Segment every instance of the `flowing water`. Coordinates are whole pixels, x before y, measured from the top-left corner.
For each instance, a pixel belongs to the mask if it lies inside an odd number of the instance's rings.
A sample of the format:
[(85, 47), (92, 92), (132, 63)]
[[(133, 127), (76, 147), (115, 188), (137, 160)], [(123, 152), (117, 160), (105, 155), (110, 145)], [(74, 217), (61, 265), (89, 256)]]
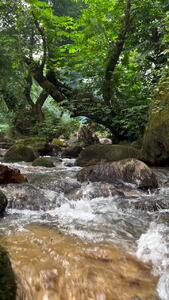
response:
[[(18, 299), (35, 300), (71, 299), (82, 300), (92, 299), (103, 300), (109, 299), (116, 300), (151, 300), (156, 299), (169, 300), (169, 169), (155, 169), (160, 181), (160, 189), (153, 193), (145, 193), (138, 191), (128, 184), (125, 189), (125, 196), (118, 194), (113, 195), (109, 191), (110, 187), (99, 183), (93, 183), (87, 182), (82, 184), (75, 179), (80, 168), (73, 165), (73, 160), (64, 159), (60, 161), (53, 157), (56, 167), (51, 169), (39, 167), (33, 167), (28, 163), (8, 164), (20, 169), (28, 178), (28, 183), (2, 186), (2, 190), (6, 193), (9, 201), (7, 212), (0, 224), (0, 243), (5, 246), (9, 253), (21, 287), (18, 292)], [(138, 260), (129, 255), (134, 255)], [(139, 261), (149, 264), (143, 264)]]

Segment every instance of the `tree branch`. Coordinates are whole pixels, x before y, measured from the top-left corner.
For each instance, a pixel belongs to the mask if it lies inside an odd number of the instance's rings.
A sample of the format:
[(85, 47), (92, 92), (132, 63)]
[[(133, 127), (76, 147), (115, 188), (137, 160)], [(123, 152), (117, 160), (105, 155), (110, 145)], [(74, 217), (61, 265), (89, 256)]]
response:
[(32, 80), (32, 78), (30, 74), (28, 74), (28, 77), (27, 75), (25, 79), (24, 94), (27, 102), (32, 108), (34, 105), (34, 103), (31, 97)]
[(38, 97), (36, 103), (33, 105), (38, 106), (39, 106), (41, 109), (46, 100), (48, 96), (48, 93), (46, 91), (42, 90), (42, 91)]
[(57, 79), (56, 74), (53, 70), (50, 69), (47, 73), (46, 76), (47, 79), (57, 87), (60, 91), (61, 92), (67, 97), (69, 98), (72, 94), (72, 91), (70, 87), (63, 83), (59, 80)]
[(49, 95), (55, 100), (59, 102), (65, 99), (66, 97), (66, 95), (65, 95), (51, 82), (43, 75), (43, 71), (41, 67), (42, 66), (37, 63), (36, 63), (27, 57), (25, 57), (25, 63), (28, 65), (30, 72), (31, 75), (39, 85), (40, 86), (41, 86), (43, 90), (47, 92), (48, 96)]

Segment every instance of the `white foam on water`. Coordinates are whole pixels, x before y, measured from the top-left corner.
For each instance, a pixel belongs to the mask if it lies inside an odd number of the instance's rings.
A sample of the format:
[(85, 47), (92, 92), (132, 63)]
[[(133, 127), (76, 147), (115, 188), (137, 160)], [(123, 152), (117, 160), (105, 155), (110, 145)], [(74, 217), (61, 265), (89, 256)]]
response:
[(149, 228), (146, 233), (142, 234), (139, 240), (138, 239), (137, 257), (143, 261), (147, 263), (147, 262), (151, 262), (153, 266), (153, 270), (155, 275), (160, 276), (159, 283), (158, 281), (157, 291), (161, 300), (169, 300), (169, 228), (164, 224), (157, 224), (153, 222), (154, 223), (151, 223)]
[(77, 201), (71, 201), (64, 203), (59, 207), (58, 207), (53, 210), (50, 210), (46, 212), (53, 217), (56, 216), (58, 216), (59, 220), (62, 221), (61, 220), (65, 222), (66, 221), (68, 222), (73, 220), (76, 219), (86, 222), (93, 220), (95, 216), (94, 212), (91, 206), (89, 201), (81, 200)]

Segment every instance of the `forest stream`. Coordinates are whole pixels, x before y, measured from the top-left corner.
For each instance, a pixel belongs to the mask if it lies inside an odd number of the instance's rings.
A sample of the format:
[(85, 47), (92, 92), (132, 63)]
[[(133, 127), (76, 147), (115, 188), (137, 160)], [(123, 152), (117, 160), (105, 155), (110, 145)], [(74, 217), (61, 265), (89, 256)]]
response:
[(33, 167), (28, 163), (7, 164), (19, 170), (28, 177), (28, 182), (20, 185), (15, 184), (3, 185), (2, 189), (8, 197), (9, 204), (6, 214), (1, 220), (0, 227), (0, 242), (8, 251), (17, 280), (18, 287), (17, 300), (85, 300), (89, 299), (104, 300), (169, 300), (169, 206), (168, 202), (169, 192), (169, 169), (165, 168), (154, 169), (160, 181), (160, 187), (158, 191), (148, 193), (139, 191), (129, 192), (125, 198), (117, 196), (101, 196), (99, 183), (81, 183), (77, 181), (76, 176), (80, 168), (74, 165), (74, 160), (52, 158), (56, 167), (51, 169), (39, 167)]

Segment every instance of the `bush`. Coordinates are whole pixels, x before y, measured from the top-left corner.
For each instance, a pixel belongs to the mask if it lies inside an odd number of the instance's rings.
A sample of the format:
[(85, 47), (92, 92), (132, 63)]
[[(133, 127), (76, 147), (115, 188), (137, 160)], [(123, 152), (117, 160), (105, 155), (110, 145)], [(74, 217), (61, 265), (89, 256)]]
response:
[(61, 136), (63, 136), (63, 138), (68, 139), (77, 131), (80, 125), (80, 122), (78, 118), (76, 119), (70, 117), (67, 113), (63, 113), (62, 116), (55, 116), (48, 111), (46, 111), (45, 116), (45, 120), (42, 122), (36, 125), (37, 134), (43, 137), (43, 136), (47, 137), (51, 140), (54, 138), (58, 138)]

